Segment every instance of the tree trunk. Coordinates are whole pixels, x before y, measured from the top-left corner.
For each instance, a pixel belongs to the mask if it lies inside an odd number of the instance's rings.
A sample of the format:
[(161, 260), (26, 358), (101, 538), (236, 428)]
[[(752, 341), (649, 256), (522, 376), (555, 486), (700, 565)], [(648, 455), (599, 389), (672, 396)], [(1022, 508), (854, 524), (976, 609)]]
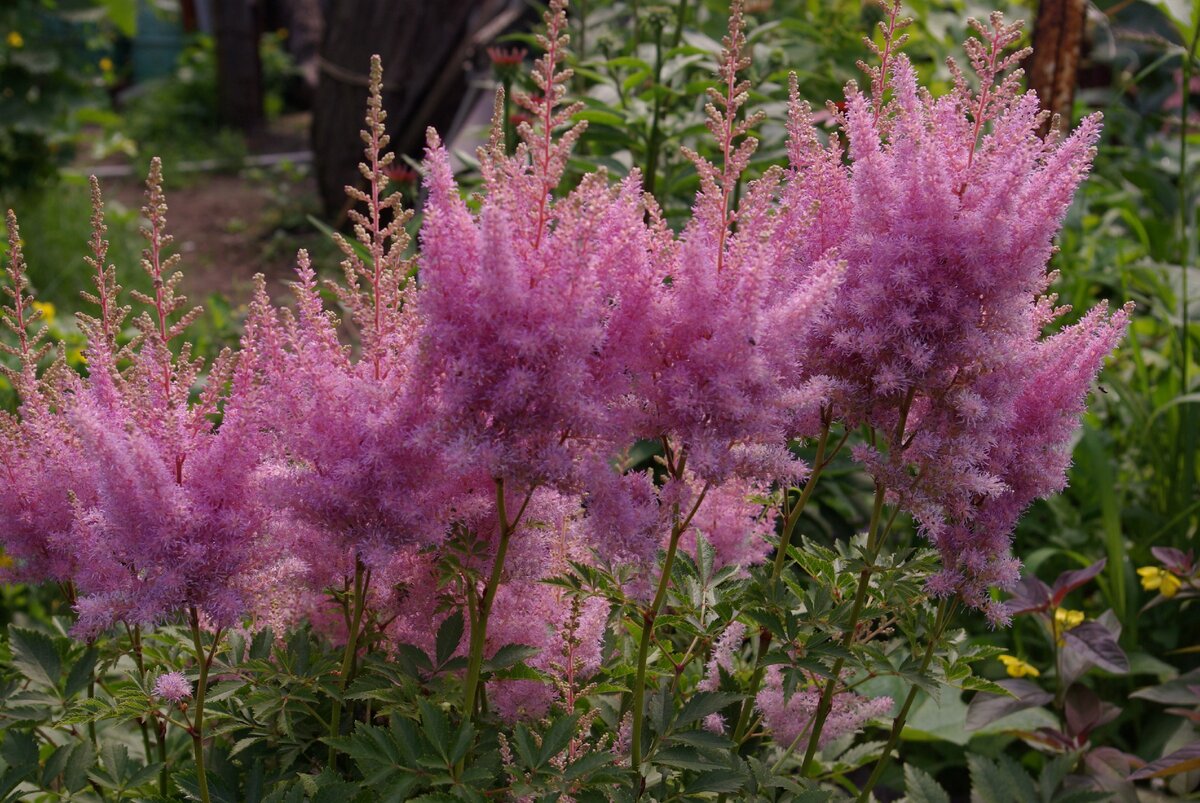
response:
[[(1069, 128), (1079, 64), (1081, 59), (1087, 6), (1086, 0), (1040, 0), (1033, 38), (1033, 51), (1028, 64), (1028, 85), (1037, 92), (1043, 108), (1058, 116), (1058, 129), (1064, 132)], [(1042, 127), (1042, 134), (1048, 133), (1052, 121), (1048, 120)]]
[(359, 136), (366, 107), (369, 62), (371, 54), (380, 54), (384, 70), (383, 104), (388, 113), (387, 130), (392, 139), (391, 150), (398, 154), (413, 154), (421, 145), (425, 125), (444, 126), (451, 118), (466, 87), (462, 50), (468, 39), (469, 22), (479, 3), (475, 0), (339, 0), (329, 12), (320, 60), (320, 75), (314, 104), (313, 137), (315, 166), (319, 188), (327, 214), (340, 219), (346, 210), (344, 186), (361, 181), (357, 166), (362, 159), (363, 144)]
[(261, 125), (264, 118), (262, 77), (258, 49), (258, 30), (254, 0), (216, 0), (213, 4), (216, 31), (218, 111), (220, 122), (249, 132)]

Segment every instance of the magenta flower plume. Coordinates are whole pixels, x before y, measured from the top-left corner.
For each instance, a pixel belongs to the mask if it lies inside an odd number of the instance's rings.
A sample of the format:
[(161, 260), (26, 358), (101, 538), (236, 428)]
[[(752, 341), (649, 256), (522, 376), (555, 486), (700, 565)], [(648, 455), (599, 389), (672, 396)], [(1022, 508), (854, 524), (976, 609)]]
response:
[[(813, 685), (800, 684), (790, 692), (785, 685), (783, 673), (777, 664), (767, 668), (762, 687), (756, 698), (757, 706), (763, 717), (763, 722), (777, 744), (787, 747), (805, 737), (810, 732), (821, 696), (821, 690), (814, 680)], [(819, 746), (824, 746), (842, 737), (860, 730), (871, 720), (888, 715), (893, 705), (893, 699), (886, 696), (871, 698), (849, 691), (834, 693), (831, 712), (820, 731)]]
[[(91, 634), (117, 621), (154, 622), (193, 607), (218, 626), (232, 625), (246, 604), (238, 590), (239, 577), (252, 566), (266, 514), (251, 480), (261, 451), (251, 411), (246, 408), (256, 365), (248, 354), (235, 365), (227, 352), (212, 365), (205, 388), (196, 401), (189, 399), (203, 365), (191, 357), (187, 343), (176, 358), (169, 346), (200, 312), (196, 307), (175, 318), (187, 301), (175, 292), (180, 275), (173, 269), (179, 257), (166, 258), (165, 205), (161, 189), (161, 166), (155, 159), (148, 182), (146, 214), (151, 224), (143, 265), (154, 281), (155, 296), (134, 295), (149, 308), (135, 322), (140, 338), (118, 355), (107, 333), (115, 331), (116, 312), (108, 302), (102, 305), (100, 317), (87, 326), (89, 374), (63, 402), (63, 415), (82, 446), (75, 458), (95, 492), (91, 499), (76, 495), (73, 535), (77, 541), (78, 631)], [(130, 367), (119, 371), (118, 357), (128, 358)], [(211, 421), (220, 412), (220, 428)]]
[(776, 169), (750, 184), (738, 208), (732, 208), (733, 191), (758, 144), (747, 132), (762, 118), (760, 113), (737, 120), (750, 86), (738, 76), (748, 65), (739, 7), (735, 5), (720, 67), (721, 88), (710, 90), (707, 125), (725, 157), (719, 166), (689, 151), (700, 175), (700, 188), (690, 221), (677, 242), (662, 223), (651, 227), (657, 237), (650, 312), (629, 324), (640, 332), (641, 356), (634, 364), (636, 404), (626, 426), (640, 437), (669, 439), (678, 453), (688, 455), (688, 467), (704, 481), (721, 482), (732, 473), (767, 480), (792, 480), (804, 472), (786, 453), (787, 438), (814, 433), (821, 398), (812, 393), (812, 338), (835, 299), (843, 268), (814, 243), (808, 202), (787, 191)]
[[(816, 344), (821, 358), (813, 374), (829, 376), (829, 404), (849, 426), (866, 425), (879, 434), (874, 446), (862, 445), (854, 452), (894, 502), (910, 511), (942, 552), (949, 574), (939, 577), (937, 589), (957, 588), (968, 602), (1003, 618), (987, 601), (986, 586), (1008, 587), (1016, 580), (1016, 564), (1008, 555), (1011, 527), (1026, 504), (1062, 485), (1059, 437), (1075, 427), (1078, 406), (1103, 357), (1092, 346), (1114, 347), (1125, 317), (1106, 318), (1102, 310), (1087, 318), (1090, 337), (1071, 336), (1054, 350), (1073, 348), (1087, 370), (1071, 371), (1058, 401), (1070, 400), (1056, 426), (1041, 425), (1028, 446), (1047, 458), (1015, 461), (1003, 455), (1031, 402), (1021, 398), (1044, 349), (1039, 330), (1054, 316), (1044, 295), (1052, 278), (1046, 267), (1059, 226), (1076, 189), (1088, 170), (1099, 131), (1099, 116), (1089, 117), (1066, 139), (1036, 134), (1043, 117), (1034, 93), (1018, 94), (1019, 71), (1006, 72), (1024, 53), (1005, 53), (1020, 30), (994, 14), (988, 27), (974, 23), (979, 36), (966, 46), (981, 85), (974, 91), (957, 68), (955, 91), (938, 99), (919, 88), (912, 65), (891, 47), (884, 62), (872, 72), (871, 97), (849, 86), (843, 124), (851, 164), (844, 166), (840, 141), (821, 146), (805, 110), (793, 97), (790, 154), (802, 197), (830, 196), (837, 210), (816, 211), (812, 229), (847, 265), (837, 311), (824, 322)], [(848, 221), (838, 230), (834, 214)]]
[(181, 672), (171, 672), (160, 675), (155, 681), (153, 691), (155, 696), (165, 701), (177, 704), (192, 696), (192, 684)]
[(307, 556), (315, 590), (354, 573), (355, 562), (369, 554), (380, 555), (381, 568), (390, 549), (438, 542), (444, 536), (454, 496), (462, 492), (459, 477), (449, 475), (432, 439), (432, 414), (437, 387), (414, 375), (421, 329), (414, 308), (413, 262), (405, 256), (409, 241), (404, 226), (412, 214), (400, 208), (400, 193), (384, 194), (392, 161), (382, 105), (382, 67), (377, 57), (372, 60), (368, 109), (363, 134), (364, 160), (360, 167), (367, 189), (348, 188), (348, 194), (366, 209), (351, 211), (357, 248), (339, 236), (345, 282), (332, 285), (362, 344), (356, 352), (341, 344), (338, 320), (326, 309), (306, 251), (299, 253), (294, 312), (273, 309), (260, 281), (242, 342), (243, 351), (257, 355), (259, 427), (270, 435), (267, 457), (258, 477), (263, 493), (285, 525), (273, 527), (272, 541), (279, 553)]
[(5, 478), (0, 494), (0, 517), (4, 522), (0, 544), (10, 564), (2, 574), (9, 581), (70, 583), (76, 563), (69, 534), (74, 516), (69, 492), (90, 499), (90, 491), (75, 456), (79, 441), (57, 412), (58, 400), (76, 385), (75, 376), (57, 359), (49, 370), (39, 374), (39, 363), (48, 356), (51, 346), (46, 342), (47, 326), (38, 324), (40, 315), (29, 292), (20, 234), (15, 215), (10, 209), (7, 216), (9, 250), (5, 291), (11, 302), (3, 308), (3, 322), (16, 338), (16, 345), (0, 342), (0, 350), (19, 360), (19, 369), (0, 364), (0, 369), (19, 395), (20, 405), (16, 415), (0, 412), (0, 466)]
[(734, 566), (742, 570), (765, 561), (772, 548), (769, 537), (774, 535), (774, 521), (764, 508), (763, 504), (752, 499), (754, 495), (765, 496), (766, 489), (746, 481), (734, 480), (711, 490), (692, 521), (692, 526), (682, 535), (679, 548), (696, 558), (698, 554), (698, 538), (703, 537), (712, 548), (714, 571)]

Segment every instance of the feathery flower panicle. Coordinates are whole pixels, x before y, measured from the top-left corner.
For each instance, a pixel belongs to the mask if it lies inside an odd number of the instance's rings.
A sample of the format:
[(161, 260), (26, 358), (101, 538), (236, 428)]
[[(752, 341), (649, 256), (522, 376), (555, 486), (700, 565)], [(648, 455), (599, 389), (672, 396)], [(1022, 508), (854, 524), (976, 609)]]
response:
[(367, 190), (347, 186), (348, 196), (366, 207), (350, 211), (357, 241), (370, 258), (364, 258), (342, 237), (336, 238), (344, 254), (344, 284), (330, 284), (359, 334), (362, 346), (356, 353), (339, 340), (339, 321), (326, 309), (307, 252), (299, 252), (294, 312), (272, 307), (260, 278), (242, 342), (242, 351), (257, 355), (258, 426), (271, 435), (267, 458), (258, 478), (263, 493), (277, 511), (297, 526), (274, 528), (277, 550), (309, 556), (316, 590), (353, 572), (356, 559), (400, 547), (436, 543), (443, 537), (458, 479), (448, 475), (431, 439), (430, 417), (437, 388), (413, 377), (421, 326), (414, 309), (413, 261), (405, 255), (410, 242), (403, 226), (412, 214), (400, 207), (400, 193), (384, 194), (392, 161), (382, 105), (382, 70), (379, 57), (373, 57), (364, 139), (364, 161), (360, 166)]
[(154, 682), (153, 692), (156, 697), (172, 703), (179, 703), (191, 697), (192, 693), (191, 683), (181, 672), (171, 672), (160, 675)]
[(4, 291), (11, 302), (3, 307), (1, 320), (17, 341), (15, 346), (0, 340), (0, 351), (19, 360), (19, 370), (0, 363), (0, 371), (10, 382), (20, 398), (16, 415), (0, 412), (0, 461), (6, 480), (0, 494), (0, 517), (5, 523), (0, 546), (11, 562), (3, 571), (4, 578), (11, 581), (72, 583), (75, 562), (69, 533), (74, 516), (69, 493), (71, 489), (84, 499), (91, 496), (75, 456), (78, 440), (60, 413), (63, 397), (76, 383), (75, 376), (58, 357), (45, 372), (38, 369), (53, 347), (45, 341), (48, 331), (29, 291), (20, 233), (15, 214), (10, 209), (7, 216), (9, 254)]
[[(762, 686), (757, 695), (756, 703), (765, 725), (778, 745), (787, 747), (796, 743), (809, 733), (821, 698), (821, 686), (814, 680), (811, 685), (801, 685), (789, 694), (785, 685), (783, 672), (777, 664), (767, 667)], [(893, 706), (893, 699), (886, 696), (869, 698), (850, 691), (843, 691), (833, 694), (831, 711), (820, 732), (819, 746), (823, 747), (841, 737), (861, 730), (870, 720), (886, 716)]]
[(427, 152), (425, 184), (428, 194), (421, 240), (419, 309), (424, 328), (423, 369), (427, 385), (439, 387), (439, 414), (450, 460), (460, 465), (478, 465), (516, 490), (548, 482), (567, 488), (575, 481), (576, 443), (594, 438), (605, 429), (607, 409), (627, 388), (625, 364), (637, 343), (619, 323), (640, 315), (647, 307), (637, 291), (650, 283), (650, 235), (643, 224), (644, 204), (636, 174), (612, 188), (602, 172), (587, 177), (566, 198), (554, 199), (571, 146), (583, 130), (580, 123), (559, 134), (575, 107), (560, 107), (570, 70), (558, 70), (566, 43), (564, 2), (555, 0), (546, 15), (547, 35), (540, 40), (545, 51), (533, 74), (543, 97), (518, 99), (535, 117), (535, 123), (520, 126), (521, 142), (509, 156), (497, 136), (480, 154), (486, 192), (478, 215), (471, 215), (454, 181), (448, 153), (431, 130)]
[[(640, 437), (668, 438), (677, 452), (688, 455), (688, 465), (701, 479), (719, 484), (733, 474), (764, 480), (791, 480), (804, 469), (793, 464), (785, 446), (789, 437), (810, 434), (821, 399), (810, 392), (812, 373), (807, 367), (812, 333), (831, 307), (841, 280), (842, 267), (813, 244), (812, 203), (804, 198), (799, 206), (784, 188), (782, 171), (772, 170), (749, 184), (738, 209), (731, 208), (734, 190), (758, 144), (749, 132), (763, 118), (760, 112), (741, 117), (750, 85), (738, 76), (748, 65), (740, 4), (735, 2), (719, 68), (720, 87), (709, 90), (708, 124), (722, 157), (718, 165), (688, 151), (701, 179), (692, 217), (678, 242), (659, 246), (651, 312), (633, 324), (641, 333), (644, 356), (634, 366), (636, 404), (629, 405), (627, 428)], [(655, 226), (657, 236), (671, 236), (665, 226)]]
[[(161, 187), (161, 163), (152, 162), (145, 213), (150, 223), (142, 265), (153, 281), (153, 295), (133, 294), (149, 308), (134, 320), (140, 334), (127, 350), (128, 366), (119, 365), (113, 335), (124, 311), (115, 308), (117, 286), (99, 245), (92, 266), (96, 270), (100, 318), (85, 318), (89, 375), (63, 397), (62, 414), (80, 446), (75, 456), (88, 496), (75, 492), (74, 537), (77, 563), (74, 578), (79, 591), (77, 631), (90, 635), (118, 621), (149, 624), (194, 607), (218, 627), (233, 624), (245, 608), (238, 579), (252, 567), (266, 514), (251, 480), (259, 455), (258, 435), (245, 406), (255, 367), (253, 355), (246, 355), (235, 365), (228, 351), (218, 357), (197, 400), (189, 398), (204, 366), (184, 341), (177, 356), (171, 348), (199, 313), (198, 307), (182, 312), (187, 300), (175, 292), (180, 276), (174, 269), (179, 257), (167, 257), (166, 206)], [(94, 243), (102, 243), (101, 219), (98, 213)], [(220, 427), (211, 422), (220, 414)]]
[(938, 590), (957, 589), (969, 603), (1002, 620), (1003, 614), (987, 601), (986, 586), (1007, 587), (1016, 580), (1016, 564), (1008, 555), (1011, 529), (1020, 511), (1033, 499), (1061, 486), (1064, 463), (1056, 457), (1077, 421), (1076, 409), (1103, 359), (1090, 346), (1108, 343), (1111, 350), (1124, 326), (1124, 317), (1089, 316), (1090, 338), (1072, 338), (1088, 368), (1071, 374), (1065, 425), (1045, 428), (1038, 435), (1065, 440), (1027, 443), (1049, 458), (1013, 460), (1002, 456), (1030, 402), (1020, 400), (1041, 353), (1040, 328), (1059, 313), (1044, 296), (1053, 277), (1046, 272), (1055, 236), (1077, 187), (1087, 173), (1099, 133), (1099, 116), (1088, 117), (1064, 140), (1036, 135), (1042, 116), (1034, 93), (1019, 94), (1019, 71), (1008, 72), (1023, 53), (1004, 53), (1019, 36), (1019, 25), (1006, 25), (997, 13), (966, 46), (980, 85), (975, 90), (955, 67), (955, 91), (937, 99), (918, 85), (912, 65), (897, 50), (901, 25), (893, 3), (878, 66), (871, 71), (871, 97), (850, 84), (842, 126), (848, 146), (846, 166), (839, 138), (823, 147), (794, 91), (789, 125), (789, 149), (797, 195), (815, 200), (830, 195), (846, 223), (838, 231), (832, 211), (816, 211), (814, 232), (847, 266), (837, 311), (824, 322), (814, 344), (820, 360), (813, 374), (828, 377), (829, 403), (846, 425), (873, 427), (880, 439), (854, 453), (889, 494), (889, 500), (911, 511), (942, 553), (948, 570), (935, 584)]
[(695, 558), (698, 554), (698, 536), (702, 535), (713, 549), (714, 570), (735, 566), (744, 574), (746, 568), (764, 562), (772, 548), (768, 537), (774, 535), (774, 522), (761, 503), (755, 502), (752, 497), (765, 495), (767, 488), (744, 480), (734, 479), (710, 490), (688, 529), (681, 538), (680, 548)]
[(579, 521), (578, 498), (544, 491), (536, 494), (506, 565), (506, 578), (498, 593), (496, 607), (488, 627), (486, 655), (492, 655), (505, 644), (522, 644), (539, 650), (526, 663), (558, 681), (553, 684), (539, 681), (505, 681), (494, 684), (488, 698), (506, 720), (544, 717), (550, 706), (563, 701), (599, 670), (609, 611), (608, 600), (596, 595), (579, 601), (577, 611), (568, 589), (544, 581), (569, 571), (571, 561), (589, 562), (590, 557)]
[(710, 658), (706, 665), (704, 677), (699, 684), (699, 690), (713, 692), (718, 691), (721, 679), (720, 674), (723, 669), (729, 675), (734, 671), (736, 654), (740, 653), (746, 632), (746, 626), (741, 621), (734, 621), (727, 626), (713, 645)]

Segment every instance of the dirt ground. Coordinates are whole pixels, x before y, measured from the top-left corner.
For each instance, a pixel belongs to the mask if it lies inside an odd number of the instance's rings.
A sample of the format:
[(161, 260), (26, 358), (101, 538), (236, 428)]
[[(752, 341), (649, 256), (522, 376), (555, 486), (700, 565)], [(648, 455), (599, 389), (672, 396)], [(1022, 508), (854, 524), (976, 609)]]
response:
[[(215, 293), (223, 294), (235, 308), (249, 299), (255, 274), (264, 273), (275, 296), (284, 290), (294, 275), (296, 250), (307, 247), (317, 259), (327, 255), (334, 263), (318, 266), (332, 271), (337, 265), (329, 238), (314, 227), (306, 217), (319, 212), (318, 189), (304, 158), (283, 165), (243, 168), (235, 173), (212, 170), (183, 170), (167, 164), (168, 231), (174, 238), (174, 248), (182, 255), (183, 289), (197, 303)], [(309, 115), (303, 114), (273, 122), (270, 128), (246, 139), (250, 158), (307, 152)], [(139, 209), (145, 204), (145, 187), (140, 175), (112, 177), (103, 180), (105, 197), (130, 209)]]
[[(262, 272), (274, 289), (281, 289), (293, 276), (296, 248), (322, 246), (315, 240), (326, 237), (308, 226), (297, 227), (304, 219), (286, 220), (279, 208), (281, 192), (290, 192), (289, 202), (311, 198), (315, 209), (316, 185), (309, 175), (296, 180), (274, 177), (267, 179), (242, 175), (208, 174), (192, 176), (184, 187), (168, 188), (168, 230), (174, 237), (176, 250), (183, 256), (184, 289), (197, 302), (216, 292), (225, 295), (233, 307), (245, 302), (253, 290), (252, 276)], [(116, 200), (133, 209), (144, 205), (144, 186), (139, 182), (124, 180), (107, 182), (107, 192)]]

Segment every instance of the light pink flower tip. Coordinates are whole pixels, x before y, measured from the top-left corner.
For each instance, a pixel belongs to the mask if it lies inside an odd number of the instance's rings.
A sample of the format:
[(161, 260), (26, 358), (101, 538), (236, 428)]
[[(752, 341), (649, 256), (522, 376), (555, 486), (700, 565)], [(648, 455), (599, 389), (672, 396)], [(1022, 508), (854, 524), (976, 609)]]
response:
[(180, 672), (171, 672), (159, 676), (156, 680), (154, 686), (154, 695), (169, 702), (178, 703), (192, 696), (192, 689), (190, 681)]

